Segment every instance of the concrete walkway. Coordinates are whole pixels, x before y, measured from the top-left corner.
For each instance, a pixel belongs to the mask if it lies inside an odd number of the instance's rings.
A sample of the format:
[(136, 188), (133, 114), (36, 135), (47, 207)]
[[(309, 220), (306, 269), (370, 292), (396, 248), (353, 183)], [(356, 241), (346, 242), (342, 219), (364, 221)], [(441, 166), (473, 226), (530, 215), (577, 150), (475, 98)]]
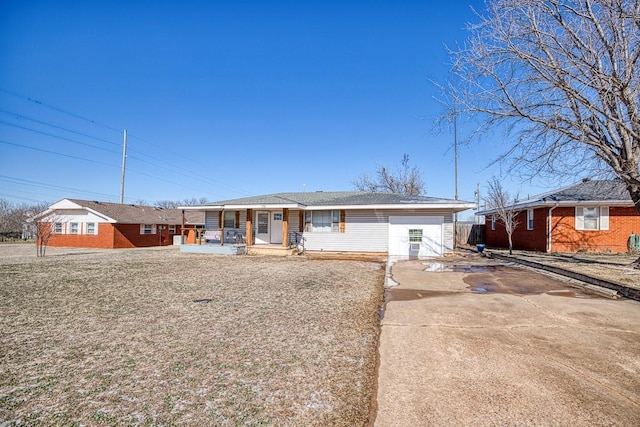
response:
[(612, 300), (582, 293), (563, 282), (525, 269), (504, 266), (498, 262), (475, 256), (461, 258), (432, 261), (400, 261), (393, 266), (391, 274), (398, 285), (388, 290), (386, 309), (382, 322), (376, 426), (429, 426), (456, 425), (491, 426), (497, 425), (540, 426), (558, 425), (575, 426), (613, 425), (640, 426), (640, 303), (624, 299)]

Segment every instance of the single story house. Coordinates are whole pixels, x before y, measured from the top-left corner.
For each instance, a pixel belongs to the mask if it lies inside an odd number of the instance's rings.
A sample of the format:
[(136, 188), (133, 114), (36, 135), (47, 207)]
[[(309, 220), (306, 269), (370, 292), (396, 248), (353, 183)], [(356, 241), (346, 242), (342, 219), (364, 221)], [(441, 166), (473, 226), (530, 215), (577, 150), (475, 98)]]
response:
[(454, 244), (453, 214), (475, 207), (471, 202), (423, 196), (410, 196), (396, 193), (346, 192), (319, 192), (294, 192), (271, 194), (220, 201), (197, 206), (180, 207), (186, 212), (199, 210), (205, 214), (205, 234), (210, 233), (223, 244), (229, 234), (241, 235), (248, 248), (268, 245), (286, 247), (303, 244), (306, 251), (352, 252), (405, 256), (438, 256), (452, 252)]
[[(512, 235), (514, 249), (547, 252), (572, 252), (583, 251), (623, 253), (628, 251), (630, 236), (640, 235), (640, 218), (623, 182), (619, 180), (593, 180), (585, 179), (581, 183), (549, 192), (517, 203), (512, 206), (519, 212), (516, 217), (518, 224)], [(486, 209), (476, 214), (485, 216), (485, 233), (487, 247), (508, 247), (507, 235), (504, 226), (495, 214), (496, 209)]]
[(204, 214), (196, 212), (184, 212), (179, 209), (167, 209), (150, 206), (72, 199), (63, 199), (51, 205), (46, 211), (34, 216), (33, 221), (45, 223), (51, 227), (51, 235), (47, 246), (58, 247), (114, 248), (129, 248), (173, 245), (173, 236), (180, 236), (183, 228), (192, 228), (204, 225)]

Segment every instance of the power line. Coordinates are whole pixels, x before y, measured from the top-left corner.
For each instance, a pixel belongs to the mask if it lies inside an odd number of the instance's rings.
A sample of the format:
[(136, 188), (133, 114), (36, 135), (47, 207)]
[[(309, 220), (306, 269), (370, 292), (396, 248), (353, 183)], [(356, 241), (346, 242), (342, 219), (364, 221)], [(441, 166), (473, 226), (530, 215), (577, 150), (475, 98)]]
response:
[(0, 124), (3, 124), (21, 129), (36, 133), (55, 138), (67, 141), (76, 144), (80, 145), (85, 146), (107, 152), (117, 154), (121, 154), (118, 152), (101, 147), (91, 144), (85, 143), (60, 136), (30, 128), (6, 122), (0, 120)]
[(31, 150), (38, 151), (59, 156), (90, 162), (107, 166), (112, 167), (119, 167), (119, 166), (99, 161), (78, 156), (70, 155), (49, 150), (28, 146), (16, 143), (8, 142), (9, 141), (0, 140), (0, 143), (14, 146)]
[(65, 110), (43, 102), (17, 93), (15, 92), (0, 88), (0, 91), (4, 92), (13, 96), (26, 100), (53, 110), (93, 124), (97, 125), (116, 132), (120, 133), (121, 131), (112, 127), (95, 121)]
[(82, 136), (94, 139), (111, 145), (120, 146), (120, 144), (101, 138), (76, 131), (60, 126), (49, 123), (42, 121), (26, 116), (17, 113), (4, 110), (0, 108), (0, 112), (19, 118), (32, 121), (40, 124), (62, 130)]
[[(246, 195), (250, 194), (244, 190), (210, 178), (202, 174), (197, 173), (187, 169), (181, 168), (161, 159), (151, 156), (146, 152), (130, 148), (130, 151), (143, 155), (146, 158), (131, 157), (143, 163), (153, 166), (158, 166), (147, 159), (151, 159), (169, 166), (159, 166), (167, 170), (178, 175), (197, 180), (205, 184), (212, 185), (236, 192)], [(105, 128), (120, 133), (121, 131), (110, 126), (100, 123), (77, 114), (26, 96), (19, 94), (15, 92), (0, 88), (0, 91), (4, 92), (13, 96), (27, 100), (41, 106), (63, 113), (73, 117)], [(74, 140), (60, 136), (6, 122), (0, 121), (0, 123), (36, 133), (67, 141), (73, 143), (108, 152), (116, 154), (120, 153), (98, 146)], [(121, 146), (119, 144), (100, 138), (63, 127), (4, 110), (0, 110), (2, 112), (36, 122), (40, 124), (101, 141), (116, 146)], [(176, 153), (169, 149), (151, 143), (142, 138), (130, 135), (130, 137), (141, 141), (163, 151), (170, 152), (177, 154), (184, 159), (184, 155)], [(93, 160), (71, 156), (67, 156), (59, 153), (49, 152), (51, 153), (87, 161)], [(152, 178), (163, 180), (148, 174), (143, 174)], [(10, 143), (8, 144), (29, 148), (29, 147)], [(176, 170), (185, 171), (188, 175), (176, 171)], [(39, 151), (47, 152), (49, 151), (40, 149)], [(184, 187), (193, 189), (193, 188), (186, 186)], [(172, 183), (178, 185), (182, 184)]]

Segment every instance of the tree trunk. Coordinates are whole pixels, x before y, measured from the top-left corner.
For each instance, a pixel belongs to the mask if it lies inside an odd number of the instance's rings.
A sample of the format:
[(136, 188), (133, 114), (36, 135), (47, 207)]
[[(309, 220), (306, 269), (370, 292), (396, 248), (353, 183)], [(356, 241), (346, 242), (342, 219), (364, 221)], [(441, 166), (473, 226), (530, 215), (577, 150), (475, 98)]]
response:
[(512, 234), (510, 233), (508, 233), (509, 249), (509, 255), (512, 255), (512, 250), (513, 246), (512, 241)]
[[(640, 185), (636, 185), (629, 183), (627, 185), (627, 189), (634, 204), (637, 212), (640, 216)], [(636, 269), (640, 269), (640, 257), (631, 264)]]

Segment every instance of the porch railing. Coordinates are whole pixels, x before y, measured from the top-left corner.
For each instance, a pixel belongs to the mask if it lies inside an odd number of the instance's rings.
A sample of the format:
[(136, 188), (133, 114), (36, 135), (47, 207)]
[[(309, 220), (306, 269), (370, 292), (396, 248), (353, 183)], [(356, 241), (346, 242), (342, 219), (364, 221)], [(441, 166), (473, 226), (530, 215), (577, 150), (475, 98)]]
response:
[(302, 233), (294, 231), (289, 231), (288, 236), (288, 243), (289, 247), (295, 246), (298, 250), (298, 254), (304, 253), (305, 249), (305, 243), (306, 239)]

